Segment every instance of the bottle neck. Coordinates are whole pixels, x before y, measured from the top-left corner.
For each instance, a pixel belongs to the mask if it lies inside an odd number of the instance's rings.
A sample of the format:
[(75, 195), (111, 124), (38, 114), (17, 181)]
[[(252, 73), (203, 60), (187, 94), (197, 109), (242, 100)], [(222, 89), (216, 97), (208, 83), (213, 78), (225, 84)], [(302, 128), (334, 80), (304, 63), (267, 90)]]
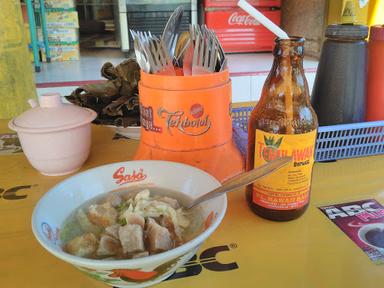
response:
[(273, 53), (274, 55), (274, 59), (273, 66), (264, 86), (262, 95), (260, 100), (261, 104), (271, 108), (271, 109), (278, 110), (290, 116), (287, 118), (292, 118), (295, 109), (300, 106), (310, 106), (310, 101), (308, 87), (303, 68), (304, 42), (303, 38), (294, 37), (286, 40), (278, 39)]
[(277, 39), (275, 47), (273, 52), (274, 58), (274, 62), (272, 71), (283, 76), (287, 74), (296, 73), (303, 73), (304, 42), (303, 38), (293, 37), (286, 40), (281, 39)]
[(255, 121), (255, 127), (264, 131), (271, 131), (272, 133), (289, 134), (296, 134), (305, 133), (312, 130), (316, 127), (316, 118), (310, 103), (308, 87), (304, 73), (303, 68), (304, 39), (295, 37), (285, 40), (277, 39), (274, 51), (274, 63), (271, 71), (263, 87), (261, 98), (253, 113)]

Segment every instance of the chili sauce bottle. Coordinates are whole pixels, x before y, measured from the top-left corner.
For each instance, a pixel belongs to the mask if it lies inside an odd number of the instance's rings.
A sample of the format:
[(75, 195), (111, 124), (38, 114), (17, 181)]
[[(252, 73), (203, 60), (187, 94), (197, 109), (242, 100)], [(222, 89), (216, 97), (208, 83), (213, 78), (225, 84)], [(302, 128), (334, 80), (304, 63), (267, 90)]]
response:
[(304, 213), (308, 205), (311, 186), (312, 169), (314, 164), (314, 154), (318, 123), (316, 115), (310, 101), (308, 86), (303, 69), (304, 39), (296, 36), (289, 39), (275, 39), (276, 44), (274, 50), (274, 60), (272, 68), (264, 84), (260, 100), (251, 114), (248, 126), (248, 151), (246, 167), (247, 171), (284, 156), (292, 156), (292, 163), (246, 187), (246, 199), (252, 211), (261, 217), (276, 221), (288, 221), (299, 217)]

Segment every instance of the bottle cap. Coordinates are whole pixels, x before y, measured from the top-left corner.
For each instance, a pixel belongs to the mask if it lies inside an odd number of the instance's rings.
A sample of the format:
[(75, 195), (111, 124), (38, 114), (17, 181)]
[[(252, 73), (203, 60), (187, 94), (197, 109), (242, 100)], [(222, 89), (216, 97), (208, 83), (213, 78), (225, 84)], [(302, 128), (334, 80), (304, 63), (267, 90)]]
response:
[(368, 26), (363, 25), (343, 24), (331, 24), (333, 25), (329, 25), (326, 29), (325, 35), (327, 38), (342, 39), (353, 39), (351, 40), (365, 39), (368, 35)]
[(384, 25), (375, 25), (370, 27), (370, 40), (384, 40)]

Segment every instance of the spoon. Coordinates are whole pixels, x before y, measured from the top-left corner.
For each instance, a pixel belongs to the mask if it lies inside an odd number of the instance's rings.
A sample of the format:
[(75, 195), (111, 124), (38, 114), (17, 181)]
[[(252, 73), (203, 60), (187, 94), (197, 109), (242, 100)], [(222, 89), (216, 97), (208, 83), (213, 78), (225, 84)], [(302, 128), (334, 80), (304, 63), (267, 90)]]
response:
[(182, 68), (183, 66), (183, 62), (186, 50), (187, 50), (191, 41), (191, 37), (189, 31), (183, 31), (178, 38), (174, 54), (174, 59), (176, 66)]
[(193, 200), (183, 207), (186, 209), (190, 209), (201, 203), (205, 201), (221, 195), (227, 192), (230, 192), (248, 184), (252, 183), (258, 179), (267, 175), (285, 166), (292, 161), (292, 157), (283, 157), (263, 165), (255, 169), (245, 172), (233, 177), (226, 181), (219, 187)]
[(194, 50), (194, 42), (196, 39), (194, 38), (194, 34), (192, 25), (190, 25), (189, 28), (189, 35), (190, 39), (188, 43), (188, 45), (185, 50), (182, 62), (183, 74), (185, 76), (191, 76), (192, 74), (192, 66)]
[(174, 11), (169, 18), (164, 29), (161, 37), (161, 41), (163, 41), (167, 48), (172, 59), (174, 57), (174, 53), (176, 46), (178, 34), (178, 31), (181, 23), (183, 12), (184, 10), (182, 5), (179, 5)]

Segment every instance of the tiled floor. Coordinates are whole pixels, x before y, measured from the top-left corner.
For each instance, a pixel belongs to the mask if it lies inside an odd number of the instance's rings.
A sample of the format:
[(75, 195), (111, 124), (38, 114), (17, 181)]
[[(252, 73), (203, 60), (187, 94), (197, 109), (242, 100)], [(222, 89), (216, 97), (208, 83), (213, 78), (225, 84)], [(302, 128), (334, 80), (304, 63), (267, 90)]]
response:
[[(96, 50), (87, 50), (82, 52), (80, 61), (48, 63), (44, 63), (41, 72), (36, 74), (36, 82), (38, 85), (38, 94), (49, 92), (59, 92), (63, 95), (69, 95), (77, 86), (82, 84), (76, 82), (96, 80), (102, 80), (100, 70), (103, 64), (108, 61), (116, 65), (125, 59), (124, 54), (117, 49), (100, 49)], [(250, 53), (246, 54), (228, 54), (228, 64), (232, 81), (232, 96), (233, 102), (242, 102), (255, 101), (259, 99), (262, 87), (272, 65), (273, 57), (270, 53)], [(312, 89), (318, 62), (314, 59), (307, 57), (304, 62), (304, 67), (310, 90)], [(64, 82), (73, 82), (71, 83), (62, 83)]]
[(81, 51), (81, 56), (79, 61), (58, 62), (46, 63), (42, 63), (42, 71), (35, 74), (36, 83), (61, 82), (68, 82), (103, 79), (100, 74), (100, 70), (103, 64), (108, 61), (115, 65), (117, 65), (125, 59), (124, 55), (119, 49), (96, 49), (92, 50)]

